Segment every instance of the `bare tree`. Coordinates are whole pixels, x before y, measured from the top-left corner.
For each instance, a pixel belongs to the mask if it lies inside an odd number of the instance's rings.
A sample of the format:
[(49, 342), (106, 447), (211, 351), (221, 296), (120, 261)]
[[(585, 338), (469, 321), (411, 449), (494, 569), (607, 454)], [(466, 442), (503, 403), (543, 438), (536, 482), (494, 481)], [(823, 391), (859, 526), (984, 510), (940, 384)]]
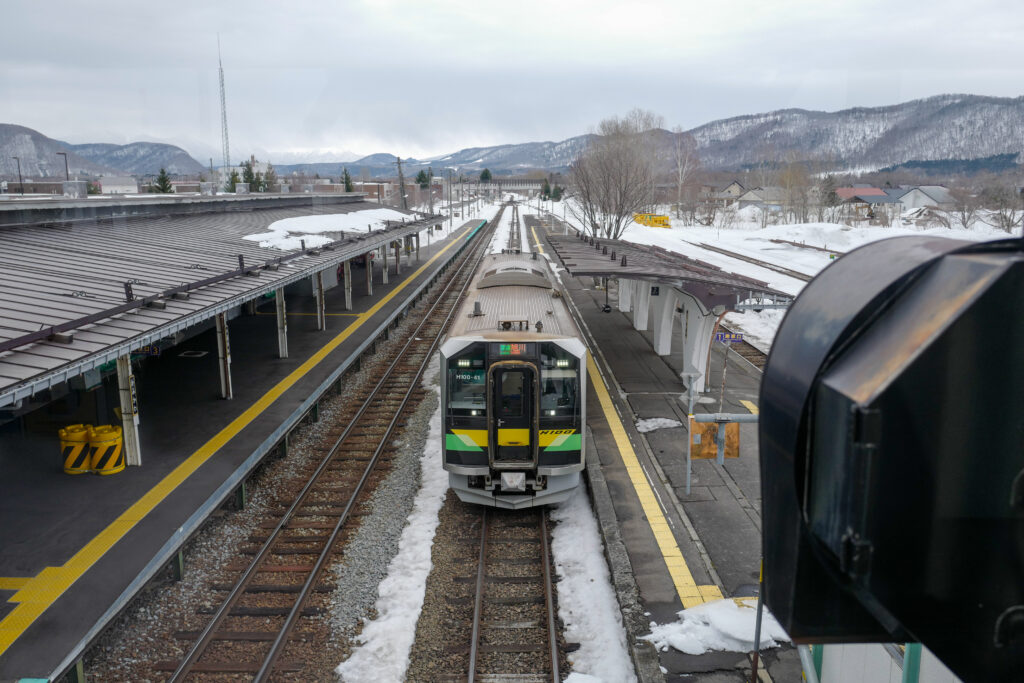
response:
[(954, 198), (955, 202), (954, 206), (950, 212), (964, 229), (969, 230), (978, 219), (978, 212), (980, 207), (977, 195), (965, 187), (950, 188), (950, 194)]
[(1011, 233), (1016, 226), (1022, 223), (1024, 216), (1024, 206), (1022, 206), (1022, 198), (1016, 187), (1003, 183), (986, 187), (981, 194), (981, 199), (988, 212), (979, 215), (984, 222)]
[(809, 194), (810, 187), (809, 174), (806, 165), (797, 160), (794, 153), (790, 153), (785, 164), (781, 165), (776, 176), (778, 185), (781, 186), (785, 208), (789, 213), (793, 222), (798, 223), (808, 223), (810, 211)]
[(672, 159), (676, 185), (676, 218), (682, 218), (683, 212), (683, 196), (687, 186), (700, 169), (700, 159), (697, 153), (697, 144), (692, 134), (684, 131), (680, 125), (673, 128), (672, 153)]
[(625, 116), (606, 119), (599, 124), (596, 136), (573, 162), (570, 172), (570, 186), (575, 202), (570, 209), (594, 237), (618, 239), (632, 221), (634, 213), (641, 211), (652, 204), (657, 160), (654, 132), (663, 125), (661, 117), (644, 110), (634, 109)]

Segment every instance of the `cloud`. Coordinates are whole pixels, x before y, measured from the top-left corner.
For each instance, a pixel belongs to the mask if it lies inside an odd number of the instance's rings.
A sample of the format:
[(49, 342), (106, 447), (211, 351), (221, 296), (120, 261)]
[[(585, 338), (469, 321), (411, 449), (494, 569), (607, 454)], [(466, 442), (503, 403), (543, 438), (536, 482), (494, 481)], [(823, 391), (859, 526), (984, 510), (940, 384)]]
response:
[(564, 138), (584, 132), (603, 118), (639, 106), (661, 113), (669, 125), (696, 126), (713, 119), (786, 107), (833, 110), (853, 106), (876, 106), (944, 92), (1018, 96), (1024, 60), (1024, 13), (1007, 11), (999, 0), (888, 3), (872, 0), (855, 4), (810, 0), (712, 2), (522, 1), (503, 9), (477, 1), (439, 0), (429, 3), (370, 0), (310, 6), (267, 1), (233, 5), (191, 2), (155, 6), (124, 2), (93, 4), (55, 0), (44, 11), (8, 14), (0, 84), (3, 118), (73, 142), (150, 140), (177, 141), (203, 160), (221, 146), (216, 42), (219, 31), (223, 53), (232, 148), (239, 151), (331, 148), (425, 156), (469, 146)]

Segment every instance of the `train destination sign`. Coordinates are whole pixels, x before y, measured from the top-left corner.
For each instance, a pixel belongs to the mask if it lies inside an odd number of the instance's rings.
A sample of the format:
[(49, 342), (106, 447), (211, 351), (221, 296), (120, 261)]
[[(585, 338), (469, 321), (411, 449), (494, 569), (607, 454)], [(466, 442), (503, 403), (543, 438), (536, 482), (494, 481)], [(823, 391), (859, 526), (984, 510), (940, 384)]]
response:
[(739, 333), (727, 332), (718, 332), (715, 336), (715, 340), (720, 343), (732, 344), (733, 343), (739, 343), (743, 341), (743, 335)]
[(498, 343), (491, 345), (491, 355), (504, 356), (530, 356), (534, 355), (533, 343)]

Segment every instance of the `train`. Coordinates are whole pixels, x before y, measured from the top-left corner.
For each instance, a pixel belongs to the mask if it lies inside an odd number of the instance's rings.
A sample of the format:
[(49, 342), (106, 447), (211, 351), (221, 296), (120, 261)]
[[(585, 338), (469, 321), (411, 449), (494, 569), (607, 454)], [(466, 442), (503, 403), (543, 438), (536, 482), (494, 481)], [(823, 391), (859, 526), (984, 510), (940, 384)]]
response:
[(534, 254), (506, 253), (485, 255), (473, 278), (440, 347), (443, 467), (449, 474), (449, 486), (462, 501), (499, 508), (518, 509), (567, 501), (578, 486), (585, 463), (585, 445), (587, 348), (547, 261)]

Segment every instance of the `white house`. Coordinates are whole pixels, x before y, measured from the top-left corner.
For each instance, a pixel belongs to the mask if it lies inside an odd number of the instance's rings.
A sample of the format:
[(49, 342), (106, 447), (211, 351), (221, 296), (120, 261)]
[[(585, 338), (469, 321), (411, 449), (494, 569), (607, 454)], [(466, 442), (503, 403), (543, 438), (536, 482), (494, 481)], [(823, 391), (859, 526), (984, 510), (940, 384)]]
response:
[(924, 207), (936, 207), (942, 209), (951, 209), (955, 207), (956, 201), (947, 188), (939, 185), (922, 185), (913, 188), (903, 194), (899, 198), (904, 210), (909, 210)]

